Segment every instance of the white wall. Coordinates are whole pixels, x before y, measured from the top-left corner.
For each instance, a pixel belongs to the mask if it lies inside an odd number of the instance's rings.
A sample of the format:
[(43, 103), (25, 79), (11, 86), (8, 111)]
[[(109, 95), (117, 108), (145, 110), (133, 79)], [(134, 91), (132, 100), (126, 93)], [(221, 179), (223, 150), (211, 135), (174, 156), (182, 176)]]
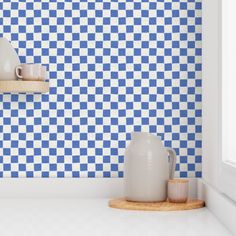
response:
[[(5, 198), (113, 198), (124, 197), (124, 178), (2, 178), (0, 181), (0, 199)], [(191, 178), (189, 181), (189, 198), (197, 198), (197, 179)]]

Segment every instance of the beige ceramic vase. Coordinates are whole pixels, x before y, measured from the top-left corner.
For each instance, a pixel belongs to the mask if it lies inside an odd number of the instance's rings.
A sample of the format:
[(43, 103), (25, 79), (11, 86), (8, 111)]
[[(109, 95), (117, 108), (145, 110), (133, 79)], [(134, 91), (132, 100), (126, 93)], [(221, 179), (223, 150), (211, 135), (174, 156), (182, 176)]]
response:
[(18, 56), (15, 50), (6, 38), (0, 38), (0, 81), (3, 80), (17, 80), (17, 77), (15, 71), (16, 65), (17, 67), (20, 63), (19, 57)]
[(176, 155), (174, 150), (170, 148), (165, 148), (162, 143), (161, 138), (155, 135), (143, 132), (133, 132), (132, 135), (132, 139), (130, 144), (127, 148), (125, 154), (125, 167), (124, 171), (125, 187), (125, 196), (126, 200), (132, 201), (145, 202), (154, 202), (165, 201), (167, 198), (167, 181), (173, 178), (174, 176), (176, 161)]

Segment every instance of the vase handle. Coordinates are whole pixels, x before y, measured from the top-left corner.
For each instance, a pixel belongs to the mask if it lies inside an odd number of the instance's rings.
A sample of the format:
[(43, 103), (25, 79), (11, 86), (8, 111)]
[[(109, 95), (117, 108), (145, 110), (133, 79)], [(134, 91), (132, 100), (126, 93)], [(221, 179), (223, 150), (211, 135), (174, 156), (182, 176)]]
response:
[(169, 179), (173, 179), (175, 174), (176, 162), (176, 153), (174, 149), (172, 148), (166, 148), (169, 155)]
[(24, 77), (21, 75), (22, 67), (23, 66), (17, 66), (15, 69), (16, 74), (18, 78), (22, 79)]

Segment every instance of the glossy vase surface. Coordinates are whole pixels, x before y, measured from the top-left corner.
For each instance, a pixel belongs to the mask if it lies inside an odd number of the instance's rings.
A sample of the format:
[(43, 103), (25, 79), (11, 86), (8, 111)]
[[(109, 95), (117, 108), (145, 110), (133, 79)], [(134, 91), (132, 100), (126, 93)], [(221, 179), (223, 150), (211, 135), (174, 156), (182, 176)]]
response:
[(15, 50), (6, 38), (0, 38), (0, 80), (17, 80), (17, 77), (15, 71), (16, 65), (17, 67), (20, 63), (19, 57), (18, 56)]
[(125, 196), (127, 200), (132, 201), (148, 202), (165, 201), (167, 198), (167, 181), (174, 177), (176, 158), (175, 151), (172, 149), (164, 147), (161, 140), (158, 136), (152, 134), (141, 132), (132, 132), (132, 138), (130, 144), (127, 148), (125, 154), (125, 167), (124, 171), (125, 189)]

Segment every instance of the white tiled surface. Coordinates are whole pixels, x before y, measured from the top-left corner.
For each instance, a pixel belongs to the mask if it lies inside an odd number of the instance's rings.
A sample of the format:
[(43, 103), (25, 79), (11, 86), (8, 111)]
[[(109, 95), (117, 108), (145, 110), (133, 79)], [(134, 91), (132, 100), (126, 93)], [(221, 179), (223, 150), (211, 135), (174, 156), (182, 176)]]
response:
[(178, 236), (227, 236), (231, 235), (206, 208), (192, 211), (176, 212), (149, 212), (127, 211), (108, 208), (107, 203), (108, 199), (69, 199), (65, 200), (53, 199), (48, 200), (38, 199), (6, 200), (0, 199), (0, 235), (7, 236), (13, 235), (28, 236), (43, 236), (47, 235), (66, 236), (75, 235), (92, 236), (111, 236), (115, 235), (124, 236), (150, 236), (154, 235), (167, 236), (173, 235)]

